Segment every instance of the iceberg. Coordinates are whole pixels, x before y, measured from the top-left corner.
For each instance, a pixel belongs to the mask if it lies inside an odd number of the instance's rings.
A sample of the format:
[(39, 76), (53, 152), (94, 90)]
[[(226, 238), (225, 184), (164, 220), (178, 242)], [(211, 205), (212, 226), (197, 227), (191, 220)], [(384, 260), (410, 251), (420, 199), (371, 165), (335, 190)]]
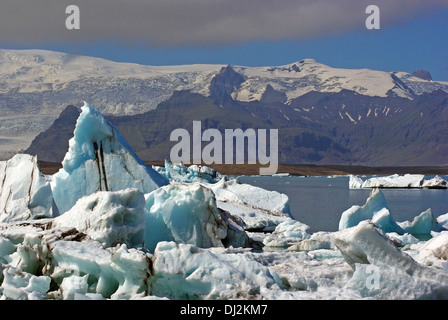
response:
[(203, 183), (203, 185), (209, 188), (214, 192), (216, 199), (218, 208), (228, 212), (244, 221), (246, 230), (258, 230), (273, 231), (278, 224), (293, 218), (290, 211), (289, 203), (289, 199), (287, 195), (274, 191), (267, 190), (262, 188), (238, 182), (235, 178), (228, 180), (223, 177), (219, 182), (212, 184)]
[(438, 224), (445, 228), (446, 229), (448, 229), (448, 213), (441, 215), (436, 219)]
[(74, 131), (74, 136), (69, 142), (69, 149), (62, 162), (63, 168), (52, 177), (51, 185), (54, 199), (60, 214), (67, 212), (83, 196), (92, 194), (98, 191), (117, 191), (129, 188), (136, 188), (145, 194), (169, 183), (166, 179), (138, 158), (132, 149), (114, 126), (103, 117), (94, 107), (85, 102)]
[(146, 222), (145, 247), (153, 252), (158, 242), (163, 241), (175, 241), (179, 243), (183, 243), (195, 245), (202, 248), (217, 247), (222, 247), (226, 244), (237, 246), (245, 246), (248, 241), (247, 236), (242, 228), (229, 217), (225, 218), (217, 207), (214, 193), (209, 189), (198, 183), (192, 183), (188, 184), (171, 184), (160, 188), (146, 195)]
[(402, 235), (405, 231), (396, 223), (391, 214), (388, 207), (387, 202), (383, 194), (379, 189), (375, 188), (371, 193), (364, 206), (355, 205), (343, 212), (339, 222), (339, 230), (342, 230), (356, 226), (362, 221), (366, 220), (370, 220), (374, 223), (381, 229), (386, 232), (395, 232)]
[(434, 218), (432, 211), (430, 208), (413, 218), (412, 222), (407, 221), (400, 224), (403, 229), (408, 233), (417, 236), (426, 235), (430, 236), (432, 232), (440, 232), (445, 230), (438, 222), (436, 218)]
[(94, 240), (99, 242), (106, 247), (112, 247), (118, 244), (125, 244), (131, 247), (141, 246), (144, 241), (145, 228), (144, 224), (145, 216), (145, 201), (143, 193), (136, 189), (125, 189), (125, 190), (113, 192), (100, 191), (88, 196), (79, 199), (75, 205), (68, 211), (52, 221), (52, 227), (66, 227), (75, 228), (80, 232), (84, 233)]
[(150, 290), (153, 295), (167, 297), (173, 299), (259, 299), (261, 288), (278, 288), (279, 284), (268, 268), (244, 255), (236, 253), (226, 253), (219, 250), (205, 250), (190, 244), (181, 244), (173, 242), (160, 242), (155, 249), (153, 261), (153, 274), (150, 279)]
[(195, 182), (216, 183), (224, 177), (220, 173), (213, 169), (207, 166), (197, 165), (192, 165), (187, 168), (183, 163), (173, 163), (165, 159), (165, 167), (155, 166), (151, 167), (171, 182), (186, 183)]
[(372, 297), (378, 299), (448, 299), (448, 274), (440, 270), (424, 266), (415, 261), (412, 257), (400, 251), (388, 237), (370, 221), (363, 221), (358, 226), (335, 233), (333, 237), (334, 243), (339, 249), (347, 262), (355, 271), (352, 278), (345, 284), (344, 288), (358, 291), (362, 297)]
[(436, 175), (435, 177), (427, 180), (424, 180), (422, 187), (430, 189), (446, 189), (448, 188), (448, 184), (446, 180)]
[(448, 232), (443, 232), (434, 237), (429, 240), (423, 245), (415, 259), (423, 265), (430, 266), (444, 270), (448, 273)]
[(24, 154), (18, 154), (9, 160), (0, 162), (0, 222), (4, 222), (21, 221), (42, 218), (50, 218), (58, 215), (58, 211), (53, 201), (52, 190), (50, 184), (50, 179), (41, 173), (37, 161), (37, 157)]
[(390, 176), (378, 177), (373, 177), (368, 179), (364, 181), (360, 178), (356, 176), (351, 175), (349, 181), (349, 186), (351, 189), (364, 188), (421, 188), (425, 177), (424, 175), (416, 174), (409, 174), (401, 175), (395, 174)]
[(3, 269), (3, 276), (2, 291), (0, 291), (0, 298), (2, 294), (6, 299), (13, 300), (42, 300), (47, 298), (47, 292), (50, 287), (51, 278), (47, 276), (38, 276), (28, 273), (16, 268), (10, 266)]
[[(134, 299), (143, 296), (147, 294), (147, 286), (146, 282), (150, 274), (149, 259), (145, 252), (131, 248), (129, 250), (125, 244), (116, 247), (111, 250), (107, 250), (98, 242), (90, 240), (81, 242), (67, 241), (60, 240), (53, 243), (51, 247), (51, 262), (47, 272), (56, 283), (62, 286), (62, 290), (66, 290), (64, 294), (68, 297), (74, 296), (75, 291), (71, 283), (79, 283), (77, 294), (85, 294), (87, 284), (87, 292), (99, 294), (104, 298), (117, 299)], [(88, 282), (82, 279), (87, 275), (88, 277)]]
[(363, 180), (357, 176), (353, 175), (349, 175), (349, 189), (357, 189), (362, 188), (363, 184)]

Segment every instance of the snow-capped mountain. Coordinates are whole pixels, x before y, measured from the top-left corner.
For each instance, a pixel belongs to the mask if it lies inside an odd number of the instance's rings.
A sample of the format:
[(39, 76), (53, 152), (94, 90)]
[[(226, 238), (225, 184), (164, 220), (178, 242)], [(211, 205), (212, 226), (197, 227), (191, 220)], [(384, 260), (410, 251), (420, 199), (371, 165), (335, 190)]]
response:
[[(17, 150), (27, 148), (34, 137), (48, 128), (67, 105), (81, 106), (83, 101), (87, 101), (98, 108), (103, 114), (119, 116), (141, 114), (154, 109), (161, 103), (169, 99), (175, 91), (189, 90), (190, 92), (213, 98), (217, 105), (222, 104), (226, 98), (240, 103), (253, 102), (271, 103), (279, 102), (305, 112), (301, 106), (297, 106), (297, 99), (313, 92), (328, 93), (336, 93), (346, 90), (366, 97), (399, 97), (412, 100), (422, 94), (432, 92), (440, 89), (448, 92), (448, 83), (421, 79), (413, 74), (402, 72), (386, 72), (367, 69), (340, 69), (327, 66), (310, 59), (305, 59), (282, 66), (254, 67), (215, 65), (151, 66), (126, 63), (120, 63), (98, 58), (41, 50), (0, 50), (0, 142), (0, 157), (7, 158)], [(346, 115), (342, 112), (342, 116), (355, 123), (361, 114)]]

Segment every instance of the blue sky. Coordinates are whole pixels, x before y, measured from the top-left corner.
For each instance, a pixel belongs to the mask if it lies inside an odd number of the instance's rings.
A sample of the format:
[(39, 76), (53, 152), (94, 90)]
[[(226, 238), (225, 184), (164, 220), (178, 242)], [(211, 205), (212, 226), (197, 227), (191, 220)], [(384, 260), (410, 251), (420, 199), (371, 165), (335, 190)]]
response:
[[(430, 71), (434, 80), (448, 81), (448, 7), (430, 10), (421, 14), (414, 12), (405, 17), (399, 17), (395, 22), (393, 14), (381, 20), (381, 30), (368, 30), (360, 25), (368, 15), (357, 13), (357, 27), (350, 26), (338, 28), (338, 21), (345, 21), (351, 15), (343, 16), (333, 22), (334, 30), (294, 34), (289, 29), (303, 27), (299, 25), (284, 26), (264, 38), (254, 31), (245, 33), (237, 29), (227, 34), (216, 32), (212, 41), (205, 37), (188, 39), (188, 33), (179, 34), (179, 40), (176, 33), (164, 25), (166, 38), (178, 39), (171, 41), (162, 41), (155, 37), (149, 41), (145, 38), (133, 38), (131, 42), (124, 39), (123, 35), (92, 38), (86, 35), (77, 38), (50, 36), (35, 41), (29, 40), (17, 41), (0, 38), (0, 47), (14, 49), (38, 48), (101, 57), (115, 61), (132, 62), (151, 65), (172, 65), (197, 63), (224, 64), (252, 66), (280, 65), (287, 64), (306, 58), (312, 58), (320, 62), (334, 67), (349, 68), (368, 68), (387, 71), (402, 71), (411, 72), (422, 68)], [(323, 28), (331, 29), (331, 25), (323, 25)], [(158, 37), (163, 38), (163, 29)], [(309, 27), (318, 29), (320, 25)], [(101, 26), (92, 26), (92, 30)], [(86, 19), (81, 20), (81, 27)], [(195, 30), (193, 24), (191, 34)], [(247, 21), (252, 18), (244, 17)], [(386, 14), (382, 9), (381, 14)]]

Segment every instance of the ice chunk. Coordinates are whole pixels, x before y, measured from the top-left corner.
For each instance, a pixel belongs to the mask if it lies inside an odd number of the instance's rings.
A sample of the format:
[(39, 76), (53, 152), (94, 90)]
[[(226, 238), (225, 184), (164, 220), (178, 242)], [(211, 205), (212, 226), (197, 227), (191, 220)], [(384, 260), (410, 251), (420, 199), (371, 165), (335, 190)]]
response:
[[(416, 236), (421, 235), (430, 235), (432, 231), (439, 232), (445, 229), (437, 222), (432, 213), (431, 209), (427, 209), (427, 210), (421, 213), (421, 214), (414, 218), (412, 222), (408, 224), (408, 226), (404, 228), (406, 232)], [(404, 222), (402, 225), (403, 226), (407, 225)]]
[(355, 269), (355, 263), (371, 263), (375, 262), (376, 265), (399, 265), (407, 270), (413, 267), (415, 263), (411, 258), (403, 254), (387, 236), (375, 225), (370, 221), (362, 221), (356, 226), (334, 233), (333, 237), (333, 241), (336, 246), (341, 252), (348, 263)]
[(446, 180), (438, 176), (436, 176), (433, 178), (428, 180), (424, 180), (423, 185), (421, 185), (425, 188), (434, 189), (446, 189), (448, 188), (448, 184)]
[(69, 142), (69, 149), (62, 163), (63, 168), (53, 176), (52, 186), (54, 199), (61, 214), (66, 212), (83, 196), (92, 194), (98, 191), (117, 191), (129, 188), (136, 188), (144, 193), (148, 193), (168, 183), (168, 181), (153, 169), (142, 162), (136, 155), (132, 149), (114, 126), (110, 123), (93, 107), (85, 102), (77, 122), (73, 137)]
[(383, 177), (375, 177), (365, 180), (362, 185), (362, 188), (421, 188), (425, 177), (424, 175), (416, 174), (406, 174), (401, 176), (397, 174)]
[(448, 272), (448, 232), (444, 232), (440, 234), (429, 240), (420, 248), (419, 254), (414, 258), (419, 262), (425, 265), (443, 269)]
[(383, 194), (379, 189), (375, 188), (372, 191), (364, 206), (355, 205), (342, 213), (339, 223), (339, 230), (343, 230), (358, 225), (361, 221), (370, 220), (384, 231), (387, 232), (396, 232), (400, 234), (404, 234), (404, 230), (396, 223), (391, 214), (388, 207), (387, 202)]
[(311, 251), (324, 249), (325, 250), (331, 250), (336, 249), (333, 244), (331, 237), (332, 233), (326, 232), (316, 232), (309, 237), (302, 240), (294, 244), (286, 249), (289, 251)]
[(16, 251), (16, 248), (14, 244), (8, 239), (2, 236), (0, 236), (0, 263), (7, 263), (5, 257), (6, 257)]
[(360, 178), (356, 176), (352, 175), (350, 175), (349, 178), (349, 188), (352, 189), (357, 189), (362, 188), (363, 182), (364, 181)]
[[(56, 241), (51, 248), (51, 258), (50, 275), (53, 280), (67, 290), (67, 297), (71, 298), (71, 293), (76, 294), (76, 290), (72, 290), (72, 285), (75, 279), (63, 280), (66, 278), (74, 276), (81, 277), (88, 276), (88, 293), (101, 294), (104, 298), (121, 299), (131, 299), (144, 296), (147, 292), (147, 281), (150, 273), (149, 266), (149, 258), (143, 251), (136, 249), (129, 249), (124, 244), (111, 250), (106, 250), (99, 242), (93, 241), (73, 242), (75, 241)], [(83, 286), (83, 282), (77, 277), (78, 283)], [(80, 289), (79, 294), (82, 294), (84, 289)], [(61, 284), (65, 281), (64, 285)]]
[[(233, 225), (233, 231), (232, 236), (229, 240), (229, 226), (217, 207), (214, 192), (198, 183), (190, 183), (188, 184), (171, 184), (158, 189), (151, 193), (146, 195), (146, 206), (148, 213), (146, 216), (146, 223), (145, 246), (152, 252), (159, 241), (174, 241), (182, 243), (194, 244), (199, 247), (206, 248), (210, 247), (223, 246), (223, 241), (233, 245), (243, 245), (247, 236), (243, 230), (238, 230), (237, 225)], [(238, 233), (243, 239), (237, 239)]]
[(441, 215), (436, 219), (439, 224), (440, 225), (446, 229), (448, 229), (448, 213), (447, 213), (443, 215)]
[(37, 157), (24, 154), (18, 154), (9, 160), (0, 162), (0, 222), (7, 222), (18, 221), (57, 216), (58, 212), (54, 205), (49, 178), (41, 173), (37, 161)]
[(173, 242), (160, 242), (155, 249), (153, 261), (153, 274), (150, 279), (150, 287), (152, 295), (167, 297), (171, 299), (248, 299), (260, 298), (260, 289), (265, 288), (279, 287), (268, 268), (242, 254), (234, 253), (225, 253), (217, 249), (202, 249), (190, 244), (180, 244)]
[(246, 230), (262, 229), (271, 228), (271, 232), (279, 223), (293, 218), (290, 211), (289, 203), (289, 199), (287, 195), (274, 191), (268, 190), (247, 184), (241, 184), (235, 179), (227, 180), (224, 178), (217, 183), (213, 184), (203, 184), (214, 191), (216, 198), (218, 207), (242, 219), (246, 225)]
[(75, 298), (75, 294), (80, 294), (84, 295), (87, 294), (88, 290), (88, 279), (89, 275), (79, 276), (73, 275), (63, 279), (60, 288), (62, 292), (63, 299), (66, 300), (72, 300)]
[(225, 202), (234, 202), (246, 205), (255, 208), (267, 211), (275, 215), (284, 215), (291, 216), (288, 197), (284, 194), (274, 191), (265, 190), (265, 189), (247, 184), (240, 183), (235, 179), (229, 180), (227, 181), (223, 178), (216, 184), (211, 185), (210, 188), (215, 192), (217, 200)]
[(433, 298), (444, 299), (448, 298), (448, 274), (438, 270), (425, 267), (419, 264), (408, 255), (400, 251), (388, 237), (370, 221), (363, 221), (355, 227), (338, 232), (333, 235), (334, 244), (338, 247), (345, 259), (355, 271), (351, 280), (346, 284), (345, 288), (359, 291), (363, 297), (373, 297), (379, 299), (414, 299)]
[(289, 247), (293, 244), (300, 240), (310, 238), (311, 235), (308, 232), (309, 226), (302, 223), (296, 220), (289, 219), (282, 222), (276, 226), (274, 231), (263, 239), (264, 244), (269, 247)]
[(310, 227), (307, 225), (296, 220), (290, 219), (289, 219), (277, 225), (273, 233), (274, 234), (282, 234), (284, 237), (288, 238), (292, 237), (293, 238), (305, 239), (310, 237), (310, 234), (308, 232)]
[(218, 172), (210, 167), (198, 165), (192, 165), (187, 168), (183, 163), (173, 163), (165, 159), (165, 167), (153, 166), (153, 170), (154, 169), (168, 180), (171, 182), (186, 183), (194, 182), (198, 182), (215, 183), (222, 179), (222, 175)]
[(45, 276), (36, 276), (13, 267), (7, 266), (3, 271), (3, 280), (2, 284), (3, 290), (3, 295), (6, 299), (19, 300), (42, 300), (47, 298), (47, 292), (50, 288), (51, 277)]
[(125, 189), (125, 190), (113, 192), (101, 191), (82, 198), (66, 213), (54, 219), (52, 223), (52, 227), (71, 227), (75, 228), (80, 232), (87, 234), (92, 239), (98, 241), (106, 247), (116, 246), (118, 244), (126, 244), (130, 247), (140, 246), (144, 243), (145, 223), (144, 211), (145, 201), (144, 196), (138, 189)]

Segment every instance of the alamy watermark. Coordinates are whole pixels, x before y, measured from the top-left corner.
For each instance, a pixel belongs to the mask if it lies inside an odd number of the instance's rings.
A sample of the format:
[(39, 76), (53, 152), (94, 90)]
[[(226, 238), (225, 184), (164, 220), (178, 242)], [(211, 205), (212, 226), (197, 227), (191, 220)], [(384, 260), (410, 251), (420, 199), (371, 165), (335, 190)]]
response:
[[(259, 172), (260, 175), (271, 175), (276, 173), (278, 168), (278, 129), (260, 129), (256, 130), (251, 128), (245, 130), (239, 129), (224, 129), (224, 137), (218, 129), (210, 128), (202, 131), (201, 121), (193, 121), (192, 136), (186, 129), (178, 128), (172, 131), (170, 137), (170, 141), (178, 141), (178, 143), (171, 148), (170, 157), (171, 162), (181, 162), (185, 164), (199, 164), (204, 163), (208, 165), (213, 164), (245, 164), (243, 163), (253, 164), (270, 165), (267, 167), (260, 167)], [(202, 142), (209, 142), (203, 147)], [(267, 152), (269, 146), (269, 155)]]
[[(65, 21), (65, 27), (69, 30), (80, 30), (80, 8), (76, 5), (70, 5), (66, 7), (65, 13), (69, 15)], [(369, 15), (365, 21), (365, 25), (368, 30), (380, 29), (380, 8), (376, 5), (370, 5), (366, 7), (365, 13)]]
[(80, 28), (80, 10), (78, 6), (74, 5), (70, 5), (66, 7), (65, 13), (70, 15), (66, 18), (65, 23), (65, 27), (69, 30), (79, 30)]
[(365, 268), (366, 276), (365, 285), (368, 290), (376, 290), (380, 289), (380, 271), (379, 267), (370, 264)]
[(367, 18), (365, 22), (365, 25), (368, 30), (372, 30), (375, 29), (379, 30), (380, 28), (380, 10), (378, 6), (376, 5), (369, 5), (366, 9), (365, 14), (370, 14)]

